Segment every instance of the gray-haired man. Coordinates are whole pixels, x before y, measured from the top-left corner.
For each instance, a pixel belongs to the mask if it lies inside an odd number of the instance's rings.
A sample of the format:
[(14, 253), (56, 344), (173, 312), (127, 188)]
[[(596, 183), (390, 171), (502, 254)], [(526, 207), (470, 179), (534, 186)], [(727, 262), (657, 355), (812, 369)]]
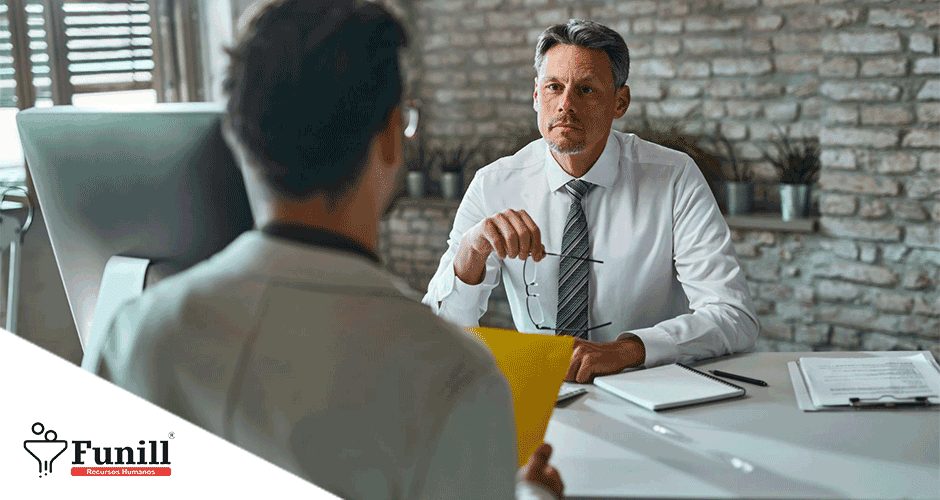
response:
[(631, 366), (649, 366), (711, 357), (751, 348), (759, 330), (748, 288), (730, 240), (730, 232), (698, 168), (689, 156), (611, 129), (614, 120), (623, 116), (630, 103), (628, 49), (620, 34), (592, 21), (574, 20), (547, 28), (536, 43), (534, 105), (542, 138), (478, 171), (459, 207), (447, 250), (423, 300), (438, 314), (459, 324), (477, 325), (492, 289), (503, 279), (517, 330), (578, 336), (566, 381), (588, 382), (596, 375), (613, 373)]

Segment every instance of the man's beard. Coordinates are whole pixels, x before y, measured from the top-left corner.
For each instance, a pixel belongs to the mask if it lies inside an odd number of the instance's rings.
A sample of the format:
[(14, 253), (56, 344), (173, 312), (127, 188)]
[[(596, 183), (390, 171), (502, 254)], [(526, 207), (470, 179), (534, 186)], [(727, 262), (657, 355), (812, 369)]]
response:
[(563, 146), (557, 142), (547, 138), (545, 139), (551, 151), (557, 154), (572, 155), (583, 153), (586, 148), (585, 143), (581, 143), (567, 146)]

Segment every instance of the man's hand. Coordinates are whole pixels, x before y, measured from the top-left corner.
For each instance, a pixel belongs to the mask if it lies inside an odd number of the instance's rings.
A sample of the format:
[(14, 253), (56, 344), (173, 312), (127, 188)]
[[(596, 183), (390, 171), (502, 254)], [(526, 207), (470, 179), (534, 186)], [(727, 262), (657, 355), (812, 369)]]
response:
[(538, 263), (545, 255), (545, 248), (541, 241), (540, 229), (524, 210), (508, 210), (483, 220), (474, 226), (464, 234), (454, 262), (455, 273), (460, 280), (473, 286), (483, 281), (486, 259), (494, 250), (501, 259), (510, 258), (524, 259), (530, 256)]
[(642, 342), (635, 338), (627, 338), (607, 343), (592, 342), (575, 338), (574, 343), (574, 349), (569, 367), (564, 381), (583, 383), (591, 382), (595, 376), (606, 375), (619, 372), (625, 368), (638, 366), (645, 361), (645, 348)]
[(548, 464), (552, 451), (552, 447), (546, 443), (542, 443), (529, 459), (520, 472), (521, 476), (524, 480), (533, 482), (542, 485), (554, 493), (558, 499), (563, 498), (564, 485), (558, 472), (554, 467)]

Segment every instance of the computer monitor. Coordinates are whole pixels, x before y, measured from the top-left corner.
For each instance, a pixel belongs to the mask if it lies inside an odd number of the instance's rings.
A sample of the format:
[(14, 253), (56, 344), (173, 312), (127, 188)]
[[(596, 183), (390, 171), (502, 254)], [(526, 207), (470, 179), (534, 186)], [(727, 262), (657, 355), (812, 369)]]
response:
[(221, 134), (222, 105), (213, 103), (157, 104), (139, 109), (112, 110), (63, 106), (27, 109), (15, 117), (25, 154), (74, 321), (84, 350), (94, 324), (96, 304), (107, 302), (105, 294), (99, 297), (103, 277), (109, 294), (122, 297), (122, 268), (108, 264), (116, 255), (150, 260), (138, 288), (180, 271), (211, 256), (253, 225), (243, 179)]

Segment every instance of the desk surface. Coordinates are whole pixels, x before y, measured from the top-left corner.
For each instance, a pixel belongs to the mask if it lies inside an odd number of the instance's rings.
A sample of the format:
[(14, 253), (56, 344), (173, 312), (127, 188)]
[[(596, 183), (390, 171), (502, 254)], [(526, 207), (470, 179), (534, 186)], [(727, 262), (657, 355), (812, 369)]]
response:
[(560, 470), (568, 498), (878, 498), (940, 498), (940, 413), (936, 410), (882, 410), (827, 412), (802, 412), (797, 406), (786, 363), (802, 356), (829, 357), (860, 357), (867, 353), (752, 353), (730, 356), (696, 364), (699, 369), (722, 369), (767, 381), (768, 388), (745, 384), (747, 397), (655, 413), (630, 403), (592, 385), (587, 385), (589, 393), (554, 411), (544, 440), (555, 447), (551, 463)]

